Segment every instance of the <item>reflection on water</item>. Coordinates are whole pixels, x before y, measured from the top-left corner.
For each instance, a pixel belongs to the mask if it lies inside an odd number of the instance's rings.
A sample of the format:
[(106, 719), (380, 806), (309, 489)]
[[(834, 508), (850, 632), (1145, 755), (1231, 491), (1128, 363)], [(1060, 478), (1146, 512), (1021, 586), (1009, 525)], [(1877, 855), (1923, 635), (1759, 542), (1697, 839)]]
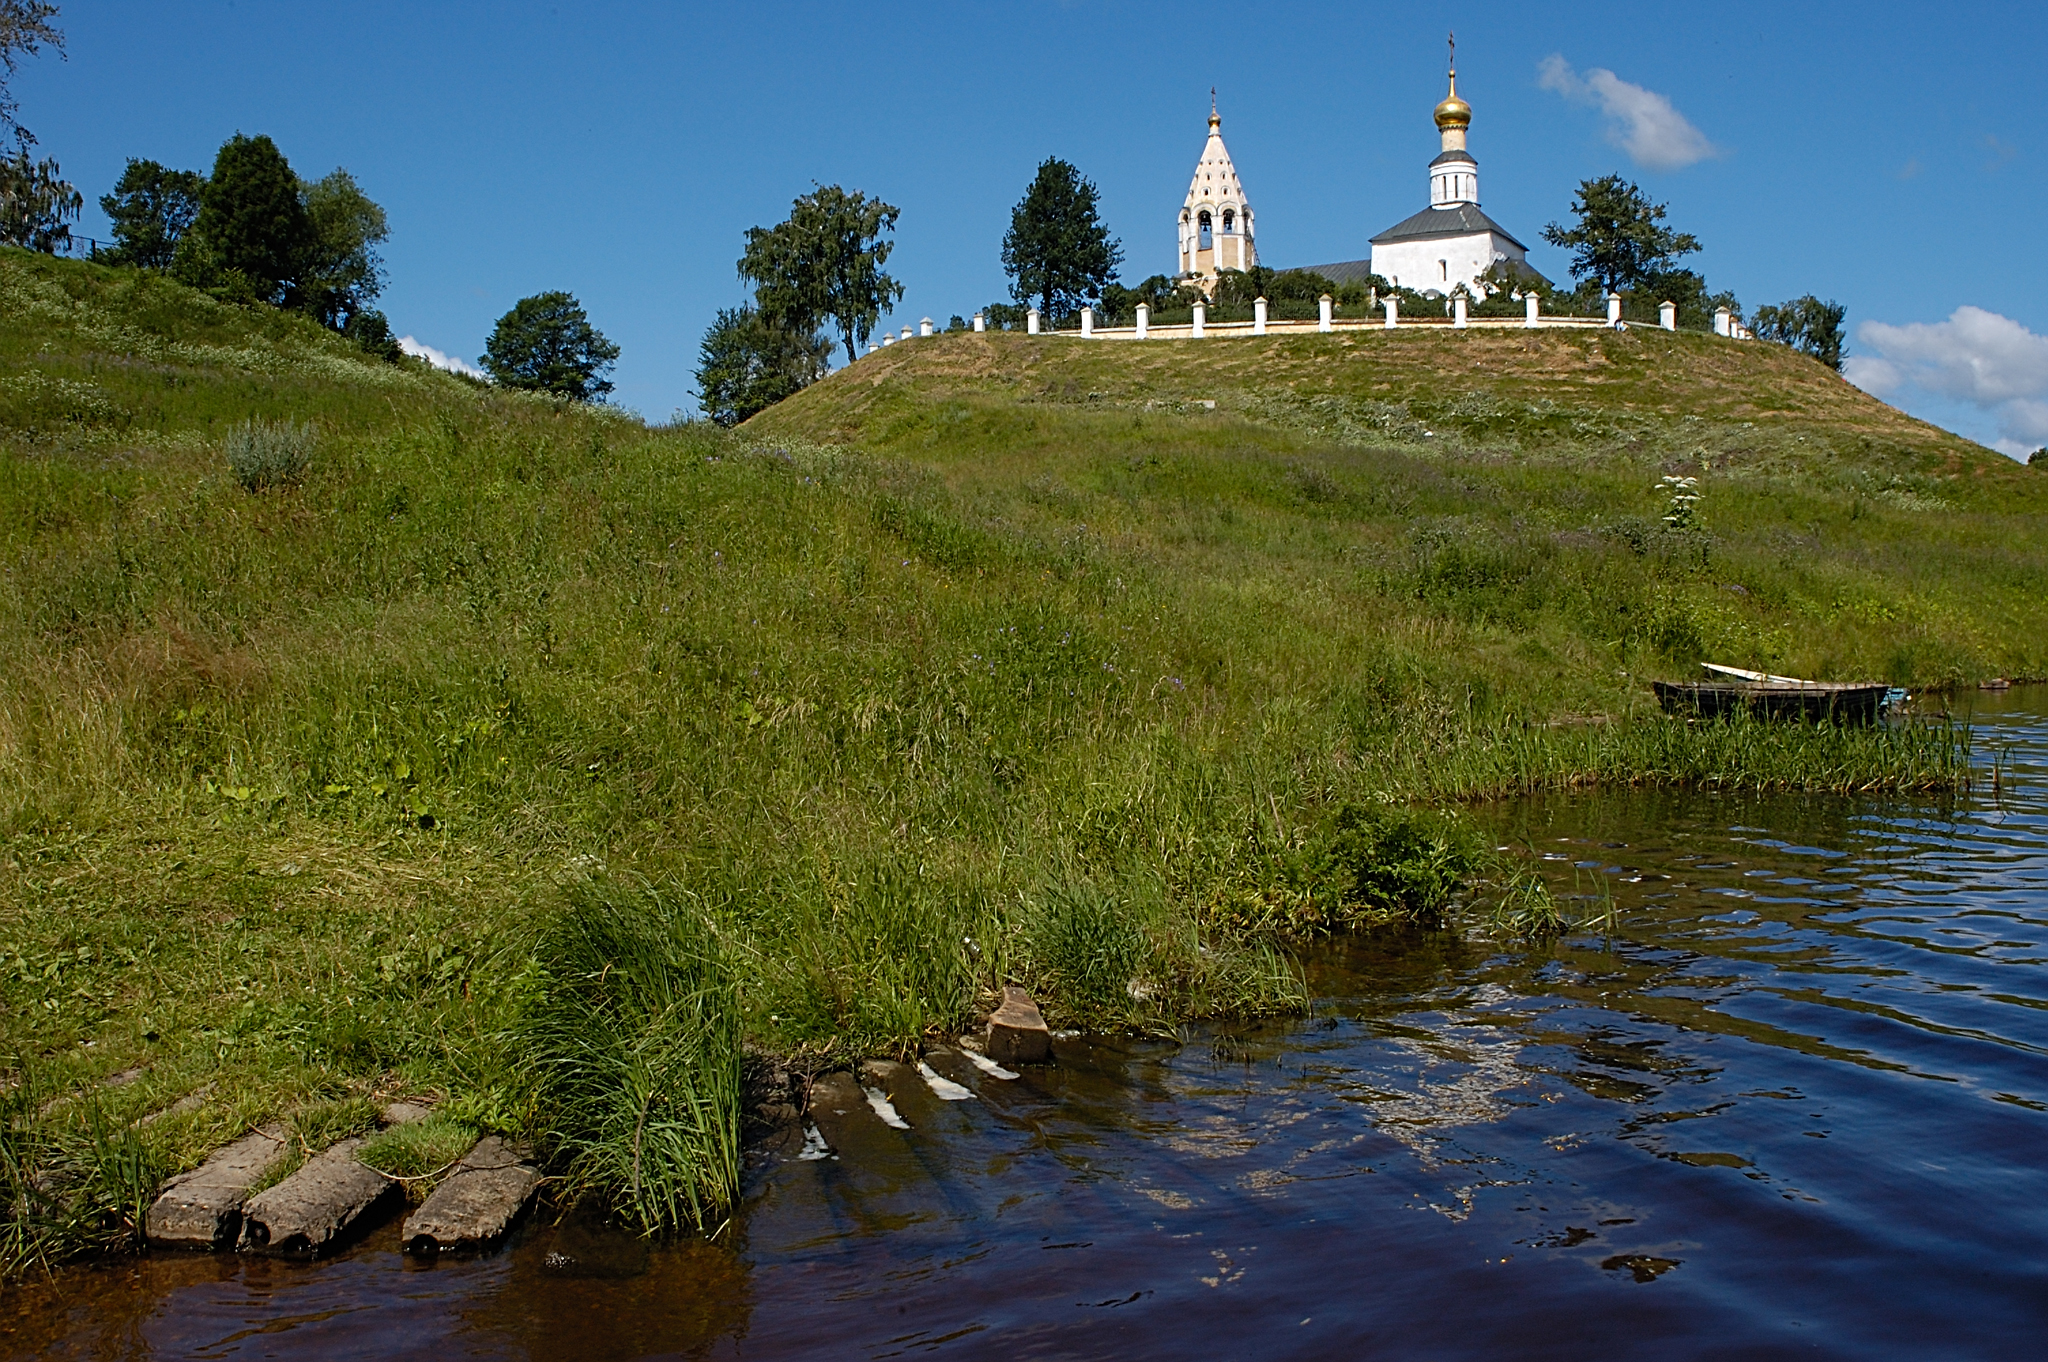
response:
[(996, 1347), (1027, 1357), (1640, 1355), (2035, 1356), (2048, 1302), (2048, 717), (2018, 694), (1978, 720), (1979, 748), (2012, 746), (2018, 789), (1953, 805), (1598, 794), (1533, 800), (1484, 811), (1501, 843), (1520, 845), (1600, 923), (1544, 950), (1507, 951), (1441, 934), (1382, 935), (1336, 943), (1311, 961), (1315, 1015), (1282, 1025), (1200, 1032), (1181, 1044), (1107, 1040), (1063, 1045), (1059, 1066), (977, 1086), (978, 1102), (901, 1102), (908, 1132), (870, 1123), (829, 1161), (759, 1154), (727, 1241), (649, 1250), (576, 1223), (533, 1230), (508, 1254), (409, 1268), (390, 1229), (336, 1262), (309, 1267), (225, 1258), (155, 1256), (19, 1288), (0, 1337), (17, 1353), (75, 1357), (522, 1357), (982, 1355)]

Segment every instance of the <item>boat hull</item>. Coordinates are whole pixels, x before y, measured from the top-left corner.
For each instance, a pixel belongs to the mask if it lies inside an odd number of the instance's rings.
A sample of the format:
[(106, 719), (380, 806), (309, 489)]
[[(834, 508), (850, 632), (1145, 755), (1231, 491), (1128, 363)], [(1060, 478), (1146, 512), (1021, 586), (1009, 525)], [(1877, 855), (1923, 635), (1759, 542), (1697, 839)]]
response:
[(1873, 723), (1880, 719), (1890, 687), (1882, 683), (1809, 683), (1793, 685), (1764, 682), (1738, 682), (1671, 683), (1658, 681), (1651, 684), (1666, 712), (1696, 714), (1705, 717), (1727, 717), (1742, 711), (1754, 717), (1808, 722)]

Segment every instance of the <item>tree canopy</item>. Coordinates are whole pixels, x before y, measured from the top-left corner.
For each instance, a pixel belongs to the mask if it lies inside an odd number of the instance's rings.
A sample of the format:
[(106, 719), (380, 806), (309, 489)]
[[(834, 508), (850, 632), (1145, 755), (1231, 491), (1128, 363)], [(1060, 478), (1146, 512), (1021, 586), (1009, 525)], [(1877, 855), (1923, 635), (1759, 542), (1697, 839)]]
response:
[(1043, 162), (1022, 200), (1014, 207), (1011, 225), (1002, 242), (1001, 260), (1012, 281), (1012, 296), (1021, 304), (1037, 300), (1048, 324), (1098, 297), (1115, 281), (1123, 250), (1099, 218), (1097, 188), (1072, 165), (1055, 157)]
[(832, 342), (816, 331), (805, 336), (767, 321), (755, 307), (721, 309), (702, 341), (696, 374), (702, 410), (719, 425), (732, 426), (816, 381), (825, 371)]
[(9, 157), (0, 157), (0, 242), (51, 253), (70, 242), (69, 222), (76, 219), (84, 200), (72, 184), (63, 180), (55, 160), (33, 161), (24, 146)]
[(1823, 302), (1811, 294), (1780, 304), (1757, 307), (1750, 329), (1760, 338), (1785, 344), (1814, 356), (1838, 371), (1843, 367), (1845, 344), (1843, 324), (1846, 316), (1845, 306), (1833, 301)]
[(884, 310), (902, 298), (905, 287), (882, 270), (894, 246), (883, 235), (894, 230), (900, 210), (862, 193), (831, 184), (794, 200), (789, 218), (773, 228), (748, 228), (745, 253), (738, 263), (739, 276), (755, 285), (755, 310), (767, 325), (806, 339), (829, 321), (840, 334), (849, 362), (857, 358)]
[(345, 169), (337, 169), (321, 180), (302, 187), (308, 229), (295, 282), (303, 309), (330, 327), (346, 331), (348, 320), (367, 309), (382, 288), (384, 276), (375, 247), (389, 236), (385, 210), (368, 198)]
[(115, 245), (110, 262), (166, 271), (172, 267), (178, 243), (191, 229), (200, 210), (206, 179), (196, 172), (170, 169), (154, 161), (130, 158), (112, 192), (102, 196), (98, 203), (110, 222)]
[(220, 147), (204, 192), (195, 226), (212, 268), (239, 275), (256, 299), (289, 305), (312, 234), (299, 179), (269, 136), (248, 137), (238, 133)]
[(17, 121), (18, 103), (12, 93), (11, 78), (17, 71), (19, 57), (37, 55), (45, 45), (61, 53), (65, 44), (62, 32), (52, 23), (59, 7), (45, 0), (0, 0), (0, 134), (24, 152), (36, 139)]
[(1648, 283), (1652, 276), (1675, 269), (1678, 257), (1700, 250), (1697, 238), (1662, 227), (1668, 206), (1653, 203), (1638, 186), (1615, 175), (1582, 181), (1571, 207), (1577, 224), (1569, 229), (1553, 221), (1542, 231), (1548, 243), (1574, 251), (1571, 268), (1574, 278), (1595, 280), (1604, 292), (1633, 291)]
[(479, 362), (497, 383), (508, 387), (545, 392), (580, 401), (593, 400), (611, 392), (613, 385), (601, 376), (612, 368), (621, 351), (590, 324), (584, 309), (570, 293), (555, 291), (523, 298), (497, 322)]

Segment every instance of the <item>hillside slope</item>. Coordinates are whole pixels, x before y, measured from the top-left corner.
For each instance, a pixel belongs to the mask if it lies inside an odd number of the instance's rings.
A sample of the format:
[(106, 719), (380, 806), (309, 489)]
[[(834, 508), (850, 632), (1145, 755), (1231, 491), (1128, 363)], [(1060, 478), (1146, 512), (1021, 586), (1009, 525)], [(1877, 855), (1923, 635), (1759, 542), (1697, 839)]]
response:
[[(960, 1025), (1001, 978), (1029, 979), (1064, 1020), (1114, 1026), (1298, 1005), (1286, 934), (1445, 909), (1450, 892), (1511, 900), (1514, 871), (1475, 848), (1452, 802), (1508, 790), (1598, 781), (1910, 790), (1953, 782), (1952, 749), (1914, 736), (1692, 728), (1655, 716), (1641, 678), (1713, 659), (1919, 683), (2048, 672), (2042, 479), (1868, 402), (1792, 355), (1687, 339), (1568, 338), (1577, 387), (1507, 372), (1521, 339), (1314, 340), (1196, 350), (951, 337), (890, 347), (733, 433), (660, 427), (368, 360), (302, 320), (215, 304), (164, 280), (0, 250), (0, 958), (0, 1033), (24, 1140), (76, 1169), (95, 1104), (119, 1123), (192, 1099), (135, 1135), (147, 1157), (175, 1167), (252, 1120), (288, 1115), (311, 1145), (361, 1124), (375, 1093), (443, 1091), (449, 1118), (579, 1141), (518, 1036), (535, 1006), (575, 991), (551, 925), (578, 911), (703, 920), (738, 1026), (756, 1045), (815, 1064)], [(226, 470), (222, 434), (248, 417), (313, 421), (318, 445), (298, 484), (249, 493)], [(1697, 467), (1706, 494), (1697, 528), (1667, 528), (1657, 473)], [(1710, 420), (1687, 410), (1680, 384), (1724, 395)]]
[[(1703, 658), (1828, 678), (1877, 677), (1921, 688), (2048, 671), (2041, 592), (2048, 477), (1894, 410), (1786, 347), (1667, 333), (1416, 330), (1408, 332), (1146, 344), (996, 334), (946, 336), (891, 346), (753, 419), (748, 433), (855, 445), (928, 468), (964, 503), (1001, 503), (1000, 517), (1055, 538), (1080, 526), (1171, 560), (1182, 578), (1240, 584), (1253, 562), (1311, 575), (1349, 609), (1421, 613), (1458, 625), (1457, 648), (1564, 660), (1551, 679), (1571, 689), (1615, 669), (1593, 662), (1588, 646), (1629, 672), (1689, 675)], [(1670, 532), (1662, 476), (1696, 476), (1702, 500), (1688, 532)]]

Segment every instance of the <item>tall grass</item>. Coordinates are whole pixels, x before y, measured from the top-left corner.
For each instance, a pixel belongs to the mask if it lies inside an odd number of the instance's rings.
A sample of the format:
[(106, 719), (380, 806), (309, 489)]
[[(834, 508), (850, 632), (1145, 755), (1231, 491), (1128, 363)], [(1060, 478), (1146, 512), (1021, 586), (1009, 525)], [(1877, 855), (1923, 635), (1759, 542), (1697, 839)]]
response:
[(46, 1266), (89, 1252), (132, 1248), (139, 1245), (143, 1217), (166, 1170), (134, 1129), (111, 1117), (101, 1102), (88, 1098), (78, 1104), (78, 1123), (68, 1127), (51, 1121), (49, 1108), (64, 1099), (33, 1082), (33, 1069), (20, 1069), (0, 1092), (0, 1277), (30, 1266)]
[(686, 901), (647, 885), (577, 885), (538, 941), (539, 989), (521, 1028), (539, 1086), (538, 1123), (546, 1148), (566, 1166), (570, 1192), (599, 1194), (629, 1223), (648, 1233), (717, 1226), (738, 1193), (741, 1081), (739, 1007), (727, 954), (709, 920)]

